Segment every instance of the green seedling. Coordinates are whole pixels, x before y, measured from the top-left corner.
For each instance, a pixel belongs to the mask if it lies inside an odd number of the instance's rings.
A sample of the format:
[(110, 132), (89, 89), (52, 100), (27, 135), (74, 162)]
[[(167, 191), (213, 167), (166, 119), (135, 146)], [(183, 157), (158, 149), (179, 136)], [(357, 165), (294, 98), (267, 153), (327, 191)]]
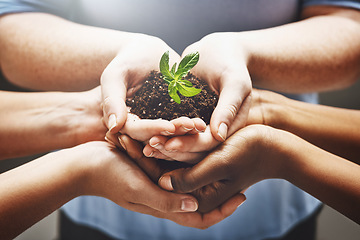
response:
[(176, 66), (177, 64), (175, 62), (171, 69), (169, 65), (169, 50), (162, 55), (160, 62), (160, 71), (163, 75), (163, 79), (168, 83), (168, 91), (169, 95), (176, 103), (180, 104), (181, 100), (178, 94), (178, 91), (182, 95), (186, 97), (192, 97), (196, 95), (201, 92), (201, 89), (194, 88), (191, 82), (187, 80), (183, 79), (188, 73), (197, 63), (199, 60), (199, 53), (197, 52), (188, 54), (182, 59), (177, 68)]

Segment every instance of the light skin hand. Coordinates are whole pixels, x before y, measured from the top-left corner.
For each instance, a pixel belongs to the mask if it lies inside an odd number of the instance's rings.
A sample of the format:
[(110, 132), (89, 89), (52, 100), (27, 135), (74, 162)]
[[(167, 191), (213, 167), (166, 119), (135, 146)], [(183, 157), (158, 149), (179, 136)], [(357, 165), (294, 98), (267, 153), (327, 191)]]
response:
[(219, 101), (212, 115), (210, 125), (211, 132), (216, 140), (223, 141), (234, 132), (245, 125), (251, 101), (250, 99), (252, 82), (247, 68), (247, 53), (233, 40), (235, 39), (232, 33), (215, 33), (207, 36), (186, 48), (182, 55), (184, 56), (188, 53), (198, 51), (200, 55), (200, 59), (197, 65), (193, 68), (192, 73), (198, 77), (205, 80), (209, 84), (210, 88), (216, 92), (219, 96)]
[(126, 98), (132, 95), (142, 84), (146, 77), (151, 71), (159, 69), (159, 61), (162, 55), (166, 51), (170, 50), (170, 57), (171, 61), (178, 61), (179, 55), (172, 50), (167, 44), (158, 38), (140, 34), (134, 34), (133, 39), (127, 43), (105, 69), (101, 77), (104, 121), (111, 133), (119, 132), (125, 123), (126, 122), (127, 110), (125, 102)]
[[(312, 92), (320, 90), (327, 90), (347, 86), (359, 78), (359, 70), (358, 65), (359, 59), (358, 42), (353, 40), (359, 37), (359, 11), (353, 9), (325, 6), (312, 6), (304, 9), (301, 15), (304, 20), (278, 27), (263, 30), (234, 33), (217, 33), (209, 35), (186, 49), (184, 53), (198, 50), (200, 54), (200, 60), (193, 70), (194, 74), (207, 81), (218, 93), (228, 85), (221, 85), (227, 76), (233, 77), (225, 82), (233, 87), (228, 89), (238, 92), (231, 94), (219, 94), (225, 97), (234, 96), (244, 96), (244, 92), (250, 92), (251, 81), (256, 86), (284, 92), (295, 93)], [(216, 138), (220, 120), (216, 120), (216, 116), (220, 116), (224, 113), (217, 113), (219, 110), (225, 112), (229, 109), (234, 109), (234, 112), (245, 113), (246, 111), (239, 111), (242, 99), (227, 100), (224, 105), (219, 101), (219, 106), (214, 113), (211, 124), (211, 131)], [(176, 150), (169, 144), (164, 146), (166, 150)], [(237, 87), (244, 78), (245, 87)], [(180, 146), (185, 150), (184, 141), (180, 144), (173, 144)], [(237, 124), (233, 124), (235, 131), (239, 128)], [(235, 73), (230, 75), (232, 68), (236, 69)], [(325, 43), (318, 39), (329, 39)], [(224, 53), (228, 54), (226, 59), (222, 58)], [(225, 113), (222, 117), (226, 119), (229, 115)], [(252, 76), (250, 81), (248, 70)], [(225, 108), (226, 105), (234, 107)], [(259, 123), (258, 119), (253, 123)], [(242, 120), (246, 119), (245, 115)]]
[(91, 195), (103, 196), (128, 209), (139, 212), (147, 212), (151, 209), (164, 213), (173, 212), (179, 212), (196, 211), (197, 207), (197, 202), (195, 198), (190, 195), (184, 194), (175, 194), (167, 192), (161, 189), (151, 181), (141, 169), (123, 153), (119, 151), (112, 145), (105, 142), (92, 142), (76, 148), (78, 156), (88, 156), (85, 161), (89, 167), (86, 170), (86, 179), (84, 189), (84, 194)]
[[(208, 125), (204, 131), (197, 134), (171, 137), (159, 136), (155, 136), (150, 139), (148, 144), (145, 146), (143, 151), (145, 156), (149, 156), (167, 160), (175, 160), (194, 164), (202, 160), (209, 150), (221, 143), (215, 139), (211, 133)], [(252, 97), (251, 106), (246, 124), (246, 125), (255, 124), (265, 124), (265, 115), (261, 98), (261, 95), (267, 99), (275, 96), (267, 91), (252, 89)]]
[(144, 152), (145, 156), (155, 156), (163, 159), (184, 161), (195, 163), (204, 156), (204, 152), (209, 151), (214, 148), (235, 132), (246, 124), (251, 104), (251, 81), (247, 67), (247, 56), (240, 44), (235, 42), (235, 38), (232, 33), (218, 33), (208, 35), (199, 41), (191, 45), (185, 49), (183, 56), (191, 52), (199, 51), (200, 59), (197, 65), (192, 69), (192, 73), (198, 77), (206, 80), (212, 90), (219, 94), (219, 101), (212, 115), (210, 124), (205, 131), (195, 135), (187, 135), (168, 139), (157, 136), (151, 139), (149, 144), (145, 147)]

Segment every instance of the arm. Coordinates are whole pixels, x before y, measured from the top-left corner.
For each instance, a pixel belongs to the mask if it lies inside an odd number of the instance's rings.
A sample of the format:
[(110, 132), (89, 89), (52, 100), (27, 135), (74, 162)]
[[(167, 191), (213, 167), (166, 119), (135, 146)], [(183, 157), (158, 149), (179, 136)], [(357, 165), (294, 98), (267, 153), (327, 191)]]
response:
[(205, 228), (223, 219), (232, 213), (244, 199), (241, 195), (211, 213), (202, 215), (196, 212), (198, 202), (191, 195), (170, 193), (161, 189), (150, 180), (141, 169), (125, 155), (106, 142), (90, 142), (73, 148), (51, 153), (0, 175), (0, 239), (11, 239), (70, 200), (81, 195), (93, 195), (107, 198), (119, 205), (130, 210), (172, 220), (182, 225), (200, 228)]
[(89, 91), (78, 93), (52, 92), (41, 92), (25, 93), (0, 91), (0, 113), (1, 117), (0, 128), (0, 159), (16, 157), (46, 152), (52, 150), (70, 147), (89, 141), (99, 140), (103, 140), (106, 132), (106, 128), (102, 122), (102, 117), (100, 105), (100, 88)]
[(351, 9), (326, 6), (314, 6), (305, 8), (301, 14), (303, 20), (293, 23), (271, 29), (249, 32), (242, 35), (238, 35), (239, 42), (243, 43), (248, 54), (248, 68), (252, 78), (254, 85), (279, 91), (294, 93), (313, 92), (337, 89), (347, 87), (359, 79), (360, 73), (359, 67), (360, 61), (360, 43), (356, 39), (360, 39), (360, 11)]
[(126, 112), (125, 99), (139, 87), (149, 72), (158, 69), (158, 62), (164, 52), (170, 49), (171, 61), (177, 61), (178, 55), (164, 42), (158, 38), (142, 34), (125, 32), (77, 24), (49, 14), (41, 13), (23, 13), (19, 14), (10, 14), (0, 17), (0, 63), (3, 74), (9, 81), (26, 88), (41, 90), (51, 90), (76, 91), (93, 88), (101, 83), (102, 89), (102, 104), (104, 115), (104, 121), (113, 134), (121, 129), (126, 120)]
[(241, 129), (198, 164), (191, 168), (179, 169), (164, 175), (158, 182), (164, 189), (187, 193), (198, 189), (207, 193), (207, 198), (212, 200), (211, 204), (206, 207), (210, 209), (238, 192), (246, 189), (252, 185), (264, 179), (279, 178), (287, 180), (306, 191), (340, 212), (359, 223), (360, 210), (358, 202), (360, 201), (360, 181), (358, 177), (360, 173), (360, 166), (354, 163), (325, 151), (288, 132), (261, 125), (253, 125)]
[[(198, 135), (179, 137), (168, 139), (162, 136), (157, 136), (153, 138), (144, 150), (144, 154), (148, 156), (152, 153), (159, 158), (179, 160), (183, 161), (196, 160), (202, 155), (197, 153), (210, 150), (230, 135), (246, 124), (251, 100), (251, 84), (269, 89), (293, 93), (299, 93), (321, 91), (345, 87), (350, 85), (360, 77), (360, 42), (355, 39), (360, 39), (360, 11), (345, 8), (317, 6), (304, 9), (302, 13), (303, 20), (278, 27), (254, 31), (235, 33), (217, 33), (209, 35), (190, 46), (184, 51), (183, 55), (198, 50), (201, 56), (199, 63), (193, 70), (194, 74), (208, 81), (209, 85), (220, 94), (219, 102), (212, 116), (210, 127), (211, 131), (206, 131)], [(336, 136), (325, 132), (325, 128), (331, 127), (329, 118), (323, 131), (324, 135), (315, 135), (310, 125), (306, 134), (312, 134), (312, 138), (307, 138), (300, 129), (287, 129), (326, 149), (337, 149), (335, 153), (344, 154), (349, 148), (357, 149), (354, 133), (342, 135), (340, 139), (346, 139), (345, 144), (336, 145), (339, 138), (329, 138), (334, 142), (330, 146), (322, 143), (330, 136)], [(318, 140), (314, 141), (314, 137), (318, 138), (320, 136), (324, 136), (321, 144)], [(258, 119), (254, 123), (263, 123), (262, 119)], [(353, 159), (352, 155), (340, 155)], [(277, 121), (283, 119), (279, 117), (274, 117)], [(331, 132), (340, 131), (339, 127)], [(352, 122), (357, 120), (346, 119)], [(356, 125), (350, 125), (355, 129)], [(316, 126), (317, 130), (322, 126)], [(220, 129), (221, 123), (224, 128)], [(305, 105), (303, 110), (309, 105)], [(219, 138), (219, 134), (224, 136)]]
[[(325, 150), (357, 163), (359, 163), (360, 155), (358, 149), (360, 149), (360, 111), (307, 103), (290, 99), (276, 93), (269, 91), (253, 89), (252, 94), (252, 101), (246, 125), (257, 124), (262, 124), (270, 126), (290, 132), (300, 137)], [(196, 162), (202, 159), (202, 154), (193, 151), (194, 148), (200, 148), (196, 145), (201, 145), (208, 146), (212, 138), (208, 128), (204, 133), (200, 133), (196, 136), (183, 136), (169, 139), (163, 136), (157, 136), (150, 139), (149, 143), (144, 149), (144, 153), (147, 157), (151, 152), (154, 157), (175, 159), (181, 161), (189, 162), (191, 161)]]
[[(48, 151), (70, 147), (90, 141), (103, 140), (107, 131), (102, 119), (100, 87), (98, 87), (92, 90), (83, 92), (39, 92), (25, 93), (0, 91), (0, 114), (1, 118), (0, 127), (0, 159), (10, 158), (46, 152)], [(169, 135), (174, 134), (176, 128), (173, 123), (161, 119), (154, 121), (142, 120), (129, 113), (127, 120), (122, 131), (131, 137), (141, 141), (146, 141), (154, 135), (166, 134)], [(187, 127), (194, 127), (193, 122), (189, 118)]]
[(291, 132), (312, 143), (330, 152), (355, 162), (359, 164), (360, 154), (358, 150), (360, 149), (360, 111), (356, 110), (352, 110), (306, 103), (289, 99), (279, 94), (268, 91), (253, 90), (253, 101), (247, 124), (260, 123)]
[(26, 88), (41, 90), (67, 90), (72, 91), (90, 89), (99, 85), (100, 76), (105, 68), (129, 40), (131, 34), (128, 34), (116, 31), (77, 24), (53, 15), (42, 13), (19, 13), (17, 14), (11, 14), (0, 17), (0, 30), (2, 33), (0, 37), (0, 45), (1, 51), (0, 58), (1, 68), (4, 75), (10, 82)]
[(191, 52), (198, 51), (201, 57), (199, 63), (193, 68), (193, 73), (199, 77), (205, 79), (214, 90), (220, 94), (218, 105), (212, 116), (210, 125), (212, 134), (217, 140), (222, 141), (240, 128), (245, 125), (249, 104), (245, 101), (250, 95), (251, 85), (289, 93), (301, 93), (321, 91), (346, 87), (358, 79), (360, 75), (359, 65), (360, 61), (360, 34), (360, 11), (356, 10), (338, 7), (316, 6), (306, 8), (301, 12), (302, 20), (282, 26), (253, 31), (226, 33), (215, 33), (207, 36), (185, 49), (183, 55)]

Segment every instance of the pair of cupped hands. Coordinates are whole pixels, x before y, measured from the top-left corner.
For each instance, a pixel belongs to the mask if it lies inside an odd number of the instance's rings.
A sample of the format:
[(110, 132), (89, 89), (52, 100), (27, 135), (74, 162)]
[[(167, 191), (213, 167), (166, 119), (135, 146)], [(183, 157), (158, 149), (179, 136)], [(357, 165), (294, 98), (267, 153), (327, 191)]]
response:
[(219, 95), (218, 104), (212, 115), (210, 125), (206, 125), (201, 119), (191, 119), (183, 117), (169, 121), (160, 119), (155, 120), (141, 119), (129, 113), (125, 103), (126, 98), (131, 97), (140, 87), (145, 78), (151, 71), (159, 69), (159, 62), (163, 52), (170, 51), (170, 66), (175, 62), (180, 63), (181, 57), (160, 39), (143, 35), (139, 35), (120, 50), (118, 54), (104, 71), (101, 77), (101, 84), (103, 120), (108, 129), (106, 139), (115, 146), (126, 151), (127, 155), (143, 172), (128, 169), (134, 183), (132, 187), (127, 185), (128, 192), (136, 192), (137, 200), (128, 200), (124, 205), (128, 209), (172, 220), (182, 225), (200, 228), (206, 228), (222, 220), (233, 213), (239, 205), (246, 200), (242, 192), (248, 187), (261, 179), (256, 174), (258, 161), (252, 161), (256, 151), (249, 143), (255, 130), (245, 126), (251, 123), (263, 123), (262, 112), (256, 103), (250, 112), (252, 101), (252, 85), (246, 63), (246, 53), (236, 52), (231, 37), (226, 34), (212, 34), (186, 48), (182, 55), (198, 51), (201, 59), (192, 71), (194, 75), (207, 81), (208, 85)]

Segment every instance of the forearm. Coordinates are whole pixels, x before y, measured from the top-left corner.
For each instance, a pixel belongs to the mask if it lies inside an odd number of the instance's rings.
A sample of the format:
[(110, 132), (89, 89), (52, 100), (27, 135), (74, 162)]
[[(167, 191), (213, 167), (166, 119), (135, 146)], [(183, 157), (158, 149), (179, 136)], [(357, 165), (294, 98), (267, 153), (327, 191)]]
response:
[(0, 175), (0, 239), (12, 239), (26, 229), (54, 211), (70, 200), (82, 193), (82, 189), (81, 185), (84, 178), (80, 171), (79, 156), (73, 155), (66, 151), (52, 153), (17, 168), (4, 173)]
[(285, 179), (342, 213), (358, 223), (360, 223), (360, 209), (359, 205), (360, 197), (360, 167), (359, 165), (320, 149), (293, 135), (289, 136), (282, 139), (279, 143), (278, 148), (283, 155), (279, 163), (282, 170), (279, 177)]
[(87, 141), (96, 140), (103, 140), (106, 130), (101, 120), (100, 99), (97, 99), (88, 92), (80, 93), (64, 93), (58, 92), (36, 93), (26, 93), (4, 92), (3, 90), (0, 94), (0, 113), (1, 117), (0, 128), (0, 159), (9, 158), (45, 152), (49, 151), (73, 146)]
[(237, 38), (241, 48), (245, 48), (248, 60), (248, 67), (254, 86), (285, 92), (297, 93), (321, 91), (342, 88), (348, 86), (358, 79), (360, 75), (360, 41), (360, 15), (359, 11), (347, 9), (324, 7), (310, 7), (303, 12), (305, 20), (269, 29), (248, 32), (238, 33)]
[(134, 34), (121, 32), (108, 29), (99, 28), (82, 25), (71, 22), (52, 15), (41, 13), (23, 13), (6, 15), (0, 18), (0, 57), (1, 69), (8, 80), (23, 87), (41, 90), (80, 90), (91, 89), (99, 84), (101, 74), (110, 61), (111, 61)]
[(355, 162), (359, 163), (360, 155), (359, 151), (360, 147), (360, 111), (332, 107), (306, 103), (289, 99), (275, 93), (264, 91), (259, 91), (260, 95), (254, 94), (255, 98), (260, 97), (261, 107), (264, 118), (264, 123), (273, 127), (291, 132), (312, 143), (321, 148)]

